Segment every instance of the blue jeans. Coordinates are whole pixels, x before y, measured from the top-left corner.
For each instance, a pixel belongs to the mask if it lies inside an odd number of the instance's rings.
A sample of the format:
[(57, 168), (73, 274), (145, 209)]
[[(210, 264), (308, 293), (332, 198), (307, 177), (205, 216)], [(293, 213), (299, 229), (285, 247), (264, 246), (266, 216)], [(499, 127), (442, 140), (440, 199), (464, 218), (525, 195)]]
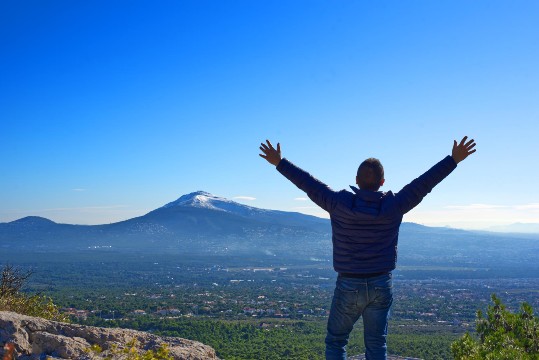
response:
[(346, 360), (346, 346), (351, 332), (356, 321), (362, 316), (364, 328), (364, 338), (367, 360), (387, 360), (387, 348), (386, 341), (389, 312), (393, 299), (392, 277), (390, 273), (373, 277), (365, 278), (338, 277), (331, 306), (327, 327), (326, 346), (326, 359), (332, 359)]

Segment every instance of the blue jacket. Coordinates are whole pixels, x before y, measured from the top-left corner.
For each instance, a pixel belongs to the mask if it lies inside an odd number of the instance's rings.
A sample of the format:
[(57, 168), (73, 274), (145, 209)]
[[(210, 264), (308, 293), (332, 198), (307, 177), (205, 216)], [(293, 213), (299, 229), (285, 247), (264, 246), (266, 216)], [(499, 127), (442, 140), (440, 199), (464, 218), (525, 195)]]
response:
[(432, 189), (455, 169), (457, 165), (451, 156), (447, 156), (422, 175), (407, 185), (398, 193), (362, 190), (351, 186), (354, 193), (344, 190), (337, 192), (315, 178), (289, 161), (283, 158), (277, 166), (277, 170), (308, 195), (311, 200), (329, 213), (332, 227), (333, 257), (334, 270), (340, 273), (369, 274), (392, 271), (396, 266), (399, 228), (404, 214), (419, 204), (422, 200)]

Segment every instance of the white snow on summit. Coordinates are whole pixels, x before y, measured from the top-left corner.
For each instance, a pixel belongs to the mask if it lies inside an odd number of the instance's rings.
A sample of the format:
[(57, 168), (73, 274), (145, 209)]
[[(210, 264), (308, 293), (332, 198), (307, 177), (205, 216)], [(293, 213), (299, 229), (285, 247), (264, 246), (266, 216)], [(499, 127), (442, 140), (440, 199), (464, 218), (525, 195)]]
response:
[(182, 196), (178, 199), (163, 206), (163, 208), (168, 208), (180, 206), (203, 208), (214, 210), (234, 213), (244, 215), (250, 215), (257, 213), (265, 212), (268, 210), (247, 206), (225, 198), (216, 196), (207, 192), (201, 191), (191, 193)]

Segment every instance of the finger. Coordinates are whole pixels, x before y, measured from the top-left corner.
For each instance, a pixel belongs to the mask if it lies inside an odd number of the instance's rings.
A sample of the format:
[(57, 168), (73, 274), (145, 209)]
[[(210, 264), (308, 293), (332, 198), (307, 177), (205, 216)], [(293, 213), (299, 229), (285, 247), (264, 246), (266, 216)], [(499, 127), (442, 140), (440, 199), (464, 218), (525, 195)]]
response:
[(259, 156), (267, 160), (267, 156), (262, 154), (259, 154)]
[(267, 144), (268, 144), (269, 148), (274, 149), (273, 146), (269, 140), (266, 140)]
[(281, 153), (280, 144), (279, 142), (277, 145), (277, 152), (280, 154)]
[(454, 140), (453, 148), (454, 150), (457, 146), (457, 142), (458, 141)]
[(468, 151), (468, 155), (472, 154), (472, 153), (476, 152), (476, 149), (472, 149), (474, 150)]
[(267, 145), (263, 143), (261, 143), (261, 148), (268, 149)]
[(466, 146), (468, 146), (474, 142), (474, 139), (472, 139), (468, 141), (465, 145)]
[(268, 149), (261, 146), (258, 148), (265, 153), (269, 150)]
[(473, 149), (476, 145), (476, 143), (471, 144), (473, 145), (467, 146), (467, 149), (469, 150)]
[(464, 136), (459, 145), (459, 146), (463, 146), (468, 137), (466, 136)]

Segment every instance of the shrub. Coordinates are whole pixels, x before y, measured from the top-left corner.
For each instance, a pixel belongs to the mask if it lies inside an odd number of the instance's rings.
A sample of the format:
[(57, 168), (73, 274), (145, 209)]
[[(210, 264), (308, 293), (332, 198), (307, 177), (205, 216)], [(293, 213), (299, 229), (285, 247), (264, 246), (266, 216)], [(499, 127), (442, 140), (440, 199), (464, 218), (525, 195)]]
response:
[(474, 337), (467, 333), (463, 337), (452, 344), (451, 349), (454, 359), (459, 360), (478, 360), (482, 359), (509, 360), (539, 360), (539, 319), (533, 315), (533, 309), (528, 303), (522, 303), (519, 313), (512, 313), (506, 309), (505, 305), (496, 296), (492, 295), (493, 306), (488, 306), (487, 314), (484, 318), (482, 312), (478, 310), (476, 327), (478, 338)]
[(126, 347), (121, 349), (114, 345), (113, 345), (111, 349), (103, 351), (100, 346), (94, 345), (86, 351), (89, 355), (91, 359), (102, 359), (127, 360), (170, 360), (174, 359), (170, 356), (167, 344), (162, 344), (157, 350), (139, 351), (139, 342), (134, 339), (126, 343)]

